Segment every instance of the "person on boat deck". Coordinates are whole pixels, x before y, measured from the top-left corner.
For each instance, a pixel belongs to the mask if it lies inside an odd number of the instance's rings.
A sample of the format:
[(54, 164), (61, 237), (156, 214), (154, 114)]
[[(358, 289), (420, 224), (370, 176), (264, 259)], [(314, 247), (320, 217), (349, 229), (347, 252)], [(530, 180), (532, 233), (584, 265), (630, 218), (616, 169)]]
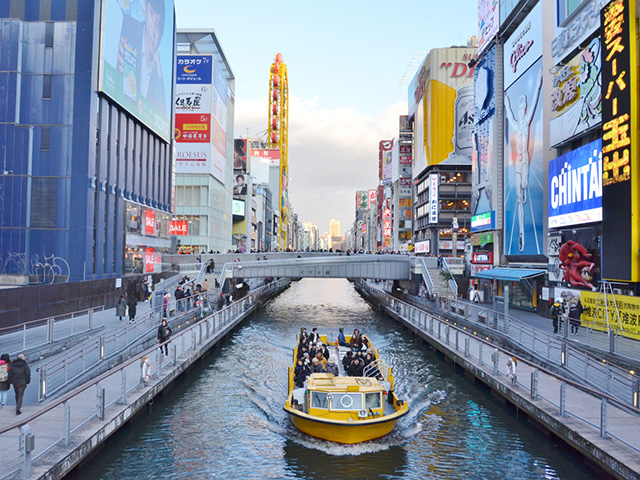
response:
[(339, 328), (338, 341), (339, 346), (349, 346), (349, 345), (346, 341), (345, 335), (344, 334), (344, 330), (343, 328)]
[(302, 359), (304, 364), (308, 367), (310, 367), (311, 361), (310, 362), (310, 357), (308, 352), (305, 352), (303, 355)]
[(330, 356), (330, 353), (326, 345), (322, 344), (319, 349), (318, 351), (321, 352), (324, 357), (324, 358), (328, 360)]
[(363, 373), (363, 365), (361, 361), (361, 360), (357, 358), (358, 357), (354, 358), (350, 365), (348, 370), (349, 376), (356, 377), (362, 377)]
[(318, 359), (319, 358), (313, 358), (312, 363), (311, 369), (311, 373), (321, 373), (325, 372), (323, 367), (320, 363)]
[(314, 358), (317, 352), (317, 347), (315, 343), (310, 343), (309, 346), (309, 354), (311, 358)]
[(360, 339), (361, 349), (363, 350), (367, 350), (369, 342), (368, 338), (364, 334), (360, 334)]
[(303, 357), (306, 352), (308, 355), (308, 351), (306, 345), (302, 345), (298, 350), (297, 358), (299, 359)]
[(343, 357), (342, 362), (343, 367), (345, 372), (348, 372), (349, 367), (353, 359), (353, 353), (352, 351), (348, 351)]
[(308, 340), (309, 336), (307, 333), (306, 328), (302, 327), (301, 329), (300, 338), (300, 343), (301, 345), (304, 341), (306, 343)]
[(330, 356), (327, 364), (325, 368), (325, 373), (332, 373), (335, 377), (339, 376), (339, 368), (337, 364), (334, 362), (336, 362), (336, 358), (332, 355), (333, 356)]
[(303, 360), (299, 359), (296, 366), (294, 370), (294, 380), (296, 387), (300, 388), (304, 386), (304, 382), (310, 373), (309, 366), (305, 365)]
[(357, 351), (361, 349), (362, 344), (361, 343), (361, 339), (360, 335), (356, 333), (357, 329), (356, 329), (351, 337), (350, 342), (350, 346), (353, 351)]
[(372, 363), (374, 361), (373, 356), (369, 353), (367, 353), (363, 361), (363, 363), (365, 367)]
[(310, 340), (315, 343), (319, 342), (320, 340), (320, 334), (318, 333), (318, 329), (314, 327), (312, 330), (312, 332), (310, 335)]
[(317, 358), (319, 362), (322, 366), (323, 370), (325, 369), (328, 362), (326, 358), (323, 356), (322, 352), (318, 351), (316, 354), (315, 358)]
[(378, 367), (375, 362), (375, 358), (371, 354), (367, 354), (365, 361), (365, 367), (371, 365), (368, 369), (366, 375), (368, 377), (378, 378), (376, 379), (382, 380), (382, 376), (380, 371)]

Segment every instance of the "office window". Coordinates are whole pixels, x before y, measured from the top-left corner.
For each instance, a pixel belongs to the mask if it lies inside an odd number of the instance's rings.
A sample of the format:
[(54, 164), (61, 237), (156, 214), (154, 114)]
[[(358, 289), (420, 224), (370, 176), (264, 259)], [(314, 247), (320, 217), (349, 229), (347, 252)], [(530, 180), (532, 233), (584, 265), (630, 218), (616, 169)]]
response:
[(54, 45), (54, 23), (52, 22), (47, 22), (45, 26), (45, 47), (52, 48)]
[(40, 150), (43, 151), (49, 151), (50, 149), (50, 127), (48, 126), (43, 126), (41, 130), (41, 135)]
[(52, 75), (44, 75), (43, 78), (43, 99), (51, 99), (52, 87)]

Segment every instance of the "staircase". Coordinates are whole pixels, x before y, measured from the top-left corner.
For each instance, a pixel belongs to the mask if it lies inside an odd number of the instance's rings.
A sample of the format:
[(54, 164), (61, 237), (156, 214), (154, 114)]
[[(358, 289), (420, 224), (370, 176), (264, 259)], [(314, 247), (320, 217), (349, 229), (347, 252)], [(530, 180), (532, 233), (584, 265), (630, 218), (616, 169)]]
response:
[(432, 280), (435, 292), (439, 295), (444, 296), (448, 296), (452, 294), (451, 289), (447, 281), (442, 278), (441, 273), (443, 270), (436, 267), (427, 267)]

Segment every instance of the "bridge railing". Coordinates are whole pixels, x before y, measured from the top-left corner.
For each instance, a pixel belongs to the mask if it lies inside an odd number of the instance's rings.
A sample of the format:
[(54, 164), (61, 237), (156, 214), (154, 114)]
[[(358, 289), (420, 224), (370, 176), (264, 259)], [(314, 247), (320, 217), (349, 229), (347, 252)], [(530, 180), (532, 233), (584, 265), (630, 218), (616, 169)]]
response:
[[(257, 307), (260, 298), (282, 288), (287, 282), (282, 279), (255, 290), (245, 297), (197, 322), (176, 330), (168, 342), (169, 355), (163, 355), (157, 344), (47, 404), (31, 415), (23, 414), (19, 422), (0, 427), (0, 460), (3, 466), (0, 472), (0, 480), (14, 478), (22, 472), (22, 478), (28, 478), (32, 463), (38, 463), (49, 452), (72, 445), (78, 440), (73, 437), (90, 422), (101, 422), (123, 410), (130, 395), (136, 395), (167, 374), (178, 375), (177, 366), (189, 360), (203, 346), (227, 329), (237, 320)], [(150, 363), (148, 368), (142, 364), (142, 357), (147, 357)], [(31, 434), (36, 437), (34, 445), (26, 440)]]
[(0, 328), (0, 337), (14, 348), (18, 343), (22, 347), (16, 351), (2, 352), (8, 353), (13, 357), (19, 353), (46, 346), (58, 341), (73, 337), (77, 335), (95, 330), (104, 326), (104, 307), (100, 306), (83, 310), (32, 321), (13, 327)]
[[(640, 439), (635, 430), (619, 422), (607, 424), (607, 409), (612, 408), (619, 409), (629, 414), (631, 418), (637, 419), (640, 414), (637, 403), (637, 389), (634, 393), (627, 389), (622, 400), (609, 393), (602, 393), (607, 390), (603, 388), (597, 390), (574, 380), (552, 372), (522, 358), (518, 358), (519, 365), (518, 370), (524, 370), (523, 365), (531, 371), (530, 376), (524, 375), (511, 377), (508, 371), (501, 370), (501, 364), (509, 358), (516, 355), (489, 342), (477, 331), (458, 326), (442, 316), (436, 316), (395, 298), (365, 282), (359, 280), (358, 285), (371, 296), (375, 297), (378, 302), (420, 331), (443, 343), (465, 358), (474, 359), (477, 366), (493, 365), (493, 378), (507, 377), (513, 386), (523, 387), (533, 400), (541, 400), (558, 409), (558, 414), (563, 417), (571, 416), (580, 422), (598, 430), (602, 438), (612, 437), (640, 453)], [(582, 417), (578, 410), (585, 405), (571, 404), (568, 392), (569, 387), (588, 394), (593, 398), (593, 404), (599, 408), (599, 419), (595, 407), (593, 417), (597, 418), (598, 423)], [(538, 378), (542, 373), (557, 380), (558, 388), (554, 395), (544, 394), (538, 389)], [(623, 378), (618, 378), (618, 385), (624, 385), (629, 383)]]

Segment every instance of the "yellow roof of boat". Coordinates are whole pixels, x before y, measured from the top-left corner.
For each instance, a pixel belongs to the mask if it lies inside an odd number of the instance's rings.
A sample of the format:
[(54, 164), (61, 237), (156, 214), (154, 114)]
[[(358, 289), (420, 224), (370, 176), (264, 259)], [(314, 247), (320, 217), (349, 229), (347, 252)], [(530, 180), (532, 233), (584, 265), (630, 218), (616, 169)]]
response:
[(312, 373), (307, 380), (307, 389), (311, 390), (330, 391), (340, 392), (341, 391), (355, 391), (370, 392), (383, 390), (383, 386), (376, 378), (360, 377), (340, 376), (336, 377), (330, 373)]

